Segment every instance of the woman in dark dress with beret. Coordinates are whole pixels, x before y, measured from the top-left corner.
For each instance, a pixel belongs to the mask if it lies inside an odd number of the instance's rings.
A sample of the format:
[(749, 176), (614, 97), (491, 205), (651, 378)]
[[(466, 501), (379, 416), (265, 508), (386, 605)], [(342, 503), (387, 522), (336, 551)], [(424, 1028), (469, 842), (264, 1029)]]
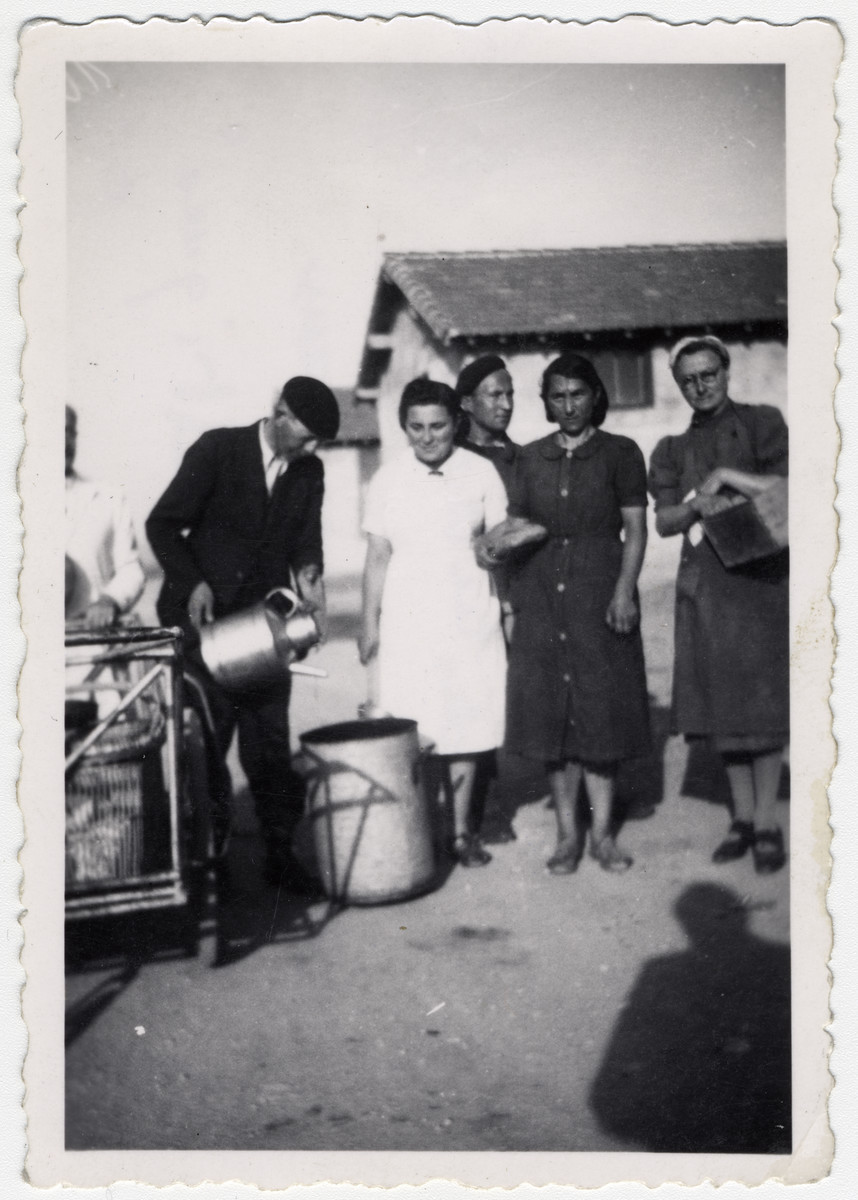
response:
[(547, 865), (553, 874), (570, 874), (576, 870), (583, 852), (574, 813), (582, 775), (592, 811), (590, 853), (606, 871), (625, 871), (633, 860), (616, 845), (612, 829), (614, 778), (618, 762), (650, 751), (649, 715), (636, 586), (646, 546), (646, 471), (641, 451), (632, 440), (600, 430), (608, 408), (607, 392), (592, 363), (577, 354), (567, 352), (549, 365), (542, 378), (542, 394), (547, 416), (560, 430), (521, 449), (510, 492), (509, 516), (537, 523), (548, 531), (547, 539), (518, 560), (512, 571), (512, 599), (516, 615), (508, 672), (507, 746), (510, 751), (547, 764), (557, 821), (558, 844)]
[(752, 852), (757, 872), (769, 874), (782, 868), (787, 857), (775, 809), (784, 747), (789, 737), (788, 550), (740, 567), (725, 568), (698, 522), (729, 504), (731, 495), (755, 496), (788, 474), (788, 432), (780, 411), (772, 406), (737, 404), (728, 397), (730, 353), (717, 336), (686, 337), (674, 347), (669, 360), (676, 383), (694, 414), (685, 433), (661, 439), (650, 462), (649, 487), (655, 502), (657, 531), (664, 537), (683, 535), (676, 598), (673, 721), (675, 730), (691, 738), (707, 738), (723, 758), (730, 783), (733, 804), (732, 821), (726, 837), (713, 852), (714, 862), (726, 863)]

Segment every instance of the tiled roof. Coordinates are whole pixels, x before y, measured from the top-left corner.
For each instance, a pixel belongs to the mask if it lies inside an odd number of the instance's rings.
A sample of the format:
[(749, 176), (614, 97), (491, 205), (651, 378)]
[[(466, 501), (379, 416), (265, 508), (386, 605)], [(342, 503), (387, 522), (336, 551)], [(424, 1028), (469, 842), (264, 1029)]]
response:
[(438, 338), (446, 342), (453, 338), (663, 328), (677, 329), (701, 326), (787, 321), (787, 254), (784, 242), (739, 243), (598, 248), (511, 252), (449, 253), (392, 253), (385, 256), (382, 276), (396, 285)]

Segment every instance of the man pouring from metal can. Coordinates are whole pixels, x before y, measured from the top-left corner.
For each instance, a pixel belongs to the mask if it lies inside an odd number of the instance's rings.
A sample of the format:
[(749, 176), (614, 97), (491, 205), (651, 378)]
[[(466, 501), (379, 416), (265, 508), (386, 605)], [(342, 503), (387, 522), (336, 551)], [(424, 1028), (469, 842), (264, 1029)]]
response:
[(233, 691), (220, 685), (206, 668), (198, 649), (203, 625), (260, 603), (272, 589), (288, 586), (293, 578), (301, 597), (312, 606), (322, 634), (325, 626), (321, 517), (325, 470), (315, 451), (321, 443), (336, 438), (340, 415), (333, 392), (318, 379), (298, 375), (284, 385), (269, 416), (246, 427), (213, 429), (203, 434), (187, 451), (177, 473), (153, 509), (145, 527), (151, 545), (165, 575), (158, 601), (158, 616), (164, 624), (179, 625), (185, 633), (189, 664), (199, 682), (211, 715), (218, 769), (213, 800), (214, 813), (228, 808), (230, 787), (225, 757), (237, 729), (239, 758), (250, 786), (265, 847), (265, 880), (296, 892), (304, 890), (309, 882), (291, 850), (291, 838), (303, 811), (304, 786), (291, 764), (289, 720), (290, 676)]

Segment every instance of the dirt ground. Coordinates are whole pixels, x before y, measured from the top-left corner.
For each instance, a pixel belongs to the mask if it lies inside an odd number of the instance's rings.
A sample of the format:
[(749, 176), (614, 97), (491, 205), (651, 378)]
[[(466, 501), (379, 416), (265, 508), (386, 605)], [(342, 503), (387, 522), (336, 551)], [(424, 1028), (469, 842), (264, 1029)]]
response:
[[(546, 808), (544, 781), (519, 763), (503, 761), (501, 798), (514, 818), (517, 841), (492, 848), (495, 860), (483, 870), (451, 869), (434, 891), (408, 902), (344, 908), (296, 899), (261, 884), (259, 847), (248, 798), (240, 796), (231, 859), (233, 890), (227, 897), (210, 888), (196, 957), (183, 956), (175, 916), (100, 919), (70, 931), (67, 985), (66, 1138), (69, 1149), (624, 1150), (783, 1152), (790, 1142), (788, 873), (757, 877), (749, 860), (718, 867), (709, 858), (726, 827), (725, 782), (716, 765), (668, 735), (670, 595), (644, 597), (645, 635), (658, 746), (652, 759), (627, 768), (620, 788), (628, 818), (620, 836), (636, 863), (624, 877), (605, 874), (588, 858), (572, 878), (550, 877), (543, 866), (553, 842), (553, 813)], [(353, 717), (367, 690), (352, 639), (355, 618), (346, 597), (334, 598), (333, 638), (312, 661), (330, 671), (328, 680), (298, 680), (294, 700), (296, 731)]]

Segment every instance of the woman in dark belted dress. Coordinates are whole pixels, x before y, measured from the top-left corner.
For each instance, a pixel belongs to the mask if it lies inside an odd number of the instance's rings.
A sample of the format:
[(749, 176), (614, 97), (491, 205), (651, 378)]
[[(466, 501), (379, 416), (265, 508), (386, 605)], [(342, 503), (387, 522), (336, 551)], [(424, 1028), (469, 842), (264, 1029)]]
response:
[(636, 586), (646, 546), (646, 471), (641, 451), (632, 440), (600, 430), (608, 408), (608, 395), (592, 363), (577, 354), (567, 352), (550, 364), (543, 375), (541, 392), (548, 419), (559, 424), (560, 430), (521, 449), (510, 492), (509, 518), (524, 518), (546, 528), (549, 537), (514, 563), (511, 584), (515, 624), (510, 650), (507, 696), (507, 746), (510, 751), (547, 764), (557, 820), (558, 844), (547, 865), (553, 874), (575, 872), (583, 852), (574, 814), (582, 773), (592, 812), (590, 852), (606, 871), (624, 871), (633, 860), (616, 845), (612, 829), (614, 778), (618, 761), (646, 754), (650, 747), (649, 716)]
[(782, 414), (774, 406), (735, 404), (728, 396), (730, 355), (717, 336), (684, 338), (672, 351), (669, 362), (677, 384), (694, 413), (687, 432), (659, 441), (651, 460), (648, 484), (656, 504), (656, 528), (662, 537), (684, 534), (677, 584), (673, 713), (674, 729), (690, 738), (708, 738), (723, 758), (731, 787), (733, 811), (727, 838), (714, 850), (713, 861), (723, 863), (739, 858), (751, 849), (757, 871), (768, 874), (783, 867), (786, 856), (775, 809), (784, 747), (789, 736), (788, 550), (743, 566), (726, 568), (703, 533), (698, 520), (722, 509), (733, 495), (755, 496), (788, 473), (788, 433)]

